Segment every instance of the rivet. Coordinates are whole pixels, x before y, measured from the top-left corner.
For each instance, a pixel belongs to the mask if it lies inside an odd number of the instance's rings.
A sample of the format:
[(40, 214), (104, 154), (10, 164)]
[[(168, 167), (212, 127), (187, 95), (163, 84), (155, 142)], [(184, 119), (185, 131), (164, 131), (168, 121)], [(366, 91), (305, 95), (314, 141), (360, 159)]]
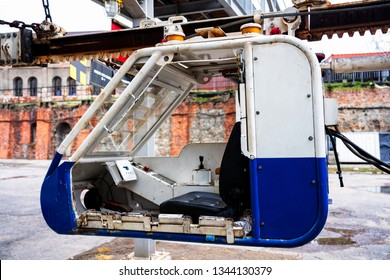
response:
[(256, 114), (259, 115), (261, 113), (258, 111), (256, 111)]
[(310, 137), (309, 135), (308, 140), (312, 141), (314, 139), (311, 135)]
[(265, 224), (264, 222), (261, 222), (260, 225), (261, 226), (263, 227)]
[(310, 98), (311, 96), (311, 94), (307, 94), (307, 98)]
[(257, 60), (259, 59), (256, 57), (254, 57), (255, 62)]
[(316, 180), (312, 180), (311, 183), (312, 184), (316, 184)]
[(262, 166), (258, 166), (258, 170), (262, 170)]

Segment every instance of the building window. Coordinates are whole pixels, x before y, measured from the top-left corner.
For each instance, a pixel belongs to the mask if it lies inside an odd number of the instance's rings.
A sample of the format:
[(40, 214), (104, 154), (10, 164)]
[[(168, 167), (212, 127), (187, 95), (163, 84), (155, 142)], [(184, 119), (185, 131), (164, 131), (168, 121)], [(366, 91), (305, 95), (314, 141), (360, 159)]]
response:
[(55, 96), (61, 96), (62, 94), (62, 90), (61, 86), (62, 86), (61, 84), (62, 82), (60, 77), (56, 76), (57, 77), (54, 77), (52, 81), (54, 93)]
[(30, 143), (33, 144), (35, 143), (36, 139), (36, 130), (37, 126), (35, 122), (31, 124), (30, 129)]
[(30, 96), (37, 96), (37, 79), (35, 77), (31, 77), (30, 79), (29, 77), (28, 84), (29, 84)]
[(69, 77), (67, 80), (68, 86), (68, 95), (76, 95), (76, 82), (73, 78)]
[(14, 95), (17, 96), (23, 96), (23, 81), (20, 77), (16, 77), (14, 80)]
[(93, 85), (92, 88), (93, 92), (91, 93), (94, 95), (99, 95), (101, 91), (101, 88), (97, 86)]
[[(67, 135), (68, 135), (71, 130), (71, 126), (66, 122), (61, 122), (63, 123), (59, 123), (56, 127), (55, 134), (56, 143), (56, 147), (60, 147), (59, 146), (63, 141)], [(71, 146), (69, 146), (67, 150), (66, 150), (64, 154), (65, 156), (69, 156), (70, 154)]]

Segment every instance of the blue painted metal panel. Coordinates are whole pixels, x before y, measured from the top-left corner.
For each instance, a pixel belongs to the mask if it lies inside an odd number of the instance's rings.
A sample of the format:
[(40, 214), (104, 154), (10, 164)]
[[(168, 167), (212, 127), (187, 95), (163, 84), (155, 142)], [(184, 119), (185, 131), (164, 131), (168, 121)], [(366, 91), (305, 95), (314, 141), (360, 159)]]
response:
[(383, 132), (379, 133), (380, 152), (380, 157), (381, 161), (388, 163), (390, 163), (390, 132)]
[(70, 162), (65, 162), (60, 165), (59, 164), (63, 155), (57, 153), (54, 158), (47, 174), (44, 180), (41, 190), (41, 208), (44, 219), (51, 229), (60, 234), (70, 234), (76, 227), (76, 217), (73, 209), (71, 189), (70, 171), (74, 163)]
[(307, 158), (269, 158), (255, 160), (257, 168), (252, 168), (251, 172), (257, 172), (258, 196), (260, 235), (260, 239), (294, 239), (302, 237), (310, 231), (316, 224), (319, 219), (323, 220), (322, 215), (327, 215), (327, 176), (321, 176), (322, 171), (317, 169), (324, 165), (326, 170), (325, 159)]
[(250, 190), (251, 200), (252, 222), (252, 238), (256, 240), (260, 239), (260, 216), (259, 197), (259, 193), (258, 174), (257, 169), (258, 171), (258, 165), (257, 160), (251, 160), (250, 163), (249, 167), (250, 175)]

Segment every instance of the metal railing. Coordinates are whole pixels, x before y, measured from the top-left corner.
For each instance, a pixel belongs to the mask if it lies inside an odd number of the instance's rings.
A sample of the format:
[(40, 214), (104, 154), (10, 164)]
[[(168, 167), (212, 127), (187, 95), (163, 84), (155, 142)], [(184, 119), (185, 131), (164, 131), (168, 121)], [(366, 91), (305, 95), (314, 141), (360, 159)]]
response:
[(346, 81), (353, 82), (357, 81), (364, 82), (370, 81), (382, 83), (382, 82), (389, 81), (390, 83), (390, 70), (374, 71), (363, 72), (343, 73), (334, 73), (330, 70), (326, 70), (325, 75), (323, 79), (325, 83), (341, 82)]
[(9, 103), (37, 102), (45, 102), (63, 100), (75, 100), (73, 99), (80, 100), (91, 99), (100, 93), (100, 89), (93, 86), (87, 85), (89, 86), (73, 86), (49, 87), (25, 88), (16, 91), (13, 89), (0, 89), (0, 104)]

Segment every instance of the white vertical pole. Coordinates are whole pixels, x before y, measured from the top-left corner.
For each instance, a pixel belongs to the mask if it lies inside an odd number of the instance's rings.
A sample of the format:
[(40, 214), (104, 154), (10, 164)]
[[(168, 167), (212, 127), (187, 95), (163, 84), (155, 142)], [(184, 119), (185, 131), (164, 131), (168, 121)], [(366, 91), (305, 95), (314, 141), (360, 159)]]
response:
[(151, 239), (146, 239), (134, 238), (134, 257), (141, 258), (146, 258), (150, 259), (150, 257), (151, 255), (156, 253), (156, 241)]

